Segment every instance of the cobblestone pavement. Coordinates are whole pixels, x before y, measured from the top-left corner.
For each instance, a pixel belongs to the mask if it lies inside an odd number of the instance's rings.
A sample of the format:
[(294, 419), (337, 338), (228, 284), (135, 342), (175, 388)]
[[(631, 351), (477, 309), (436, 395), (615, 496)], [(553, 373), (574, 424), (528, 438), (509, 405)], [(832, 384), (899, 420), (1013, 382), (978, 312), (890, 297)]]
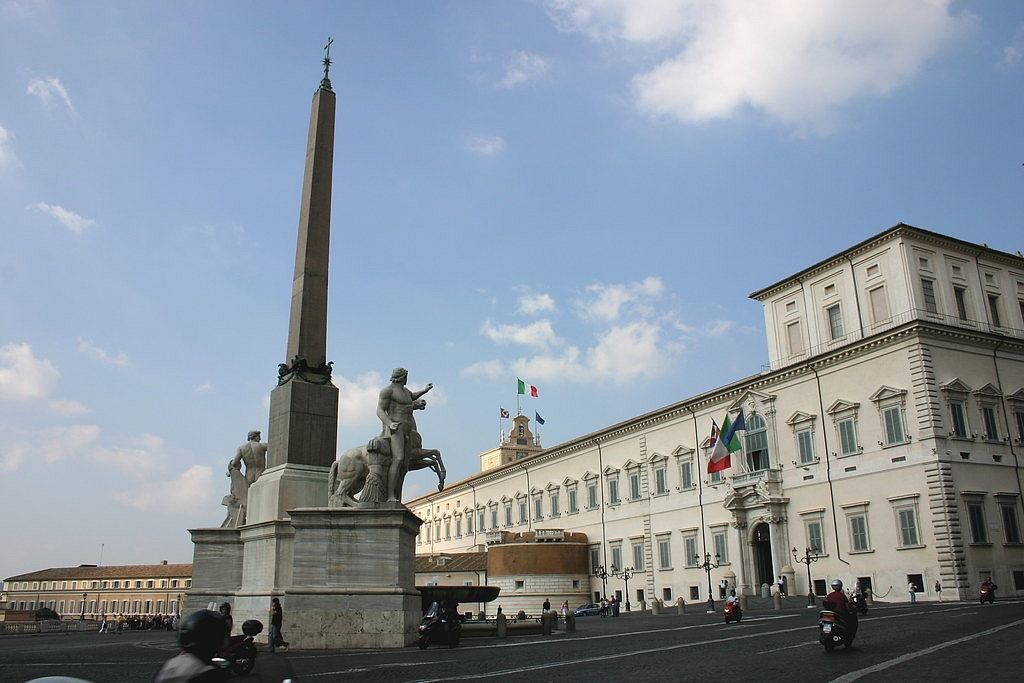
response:
[[(910, 680), (1020, 680), (1024, 655), (1024, 601), (1001, 600), (994, 605), (957, 603), (875, 606), (863, 618), (854, 648), (826, 654), (817, 641), (817, 611), (804, 608), (748, 612), (741, 624), (724, 624), (720, 613), (710, 615), (693, 606), (687, 615), (631, 613), (616, 619), (580, 618), (577, 633), (498, 640), (491, 638), (465, 639), (457, 650), (437, 645), (423, 652), (414, 647), (396, 651), (260, 652), (255, 674), (241, 680), (282, 681), (404, 681), (477, 680), (577, 681), (750, 679), (799, 681)], [(95, 633), (0, 636), (0, 681), (25, 681), (48, 675), (72, 676), (96, 682), (150, 681), (162, 662), (175, 653), (174, 633), (137, 632), (119, 635), (102, 635)]]

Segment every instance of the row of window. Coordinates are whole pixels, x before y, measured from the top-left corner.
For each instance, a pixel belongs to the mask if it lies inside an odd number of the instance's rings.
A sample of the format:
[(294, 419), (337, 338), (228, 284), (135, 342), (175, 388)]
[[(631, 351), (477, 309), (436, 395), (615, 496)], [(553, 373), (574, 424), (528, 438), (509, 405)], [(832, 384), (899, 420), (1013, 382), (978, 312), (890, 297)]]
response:
[[(896, 533), (898, 550), (923, 547), (919, 526), (918, 493), (890, 499)], [(850, 554), (873, 552), (868, 502), (860, 502), (842, 505), (845, 517), (848, 546)], [(965, 508), (969, 522), (972, 544), (987, 544), (991, 542), (988, 533), (984, 494), (966, 494)], [(806, 546), (821, 555), (829, 554), (824, 531), (824, 509), (801, 512), (806, 538)], [(1018, 544), (1022, 543), (1015, 496), (998, 496), (997, 504), (1002, 524), (1004, 544)], [(684, 568), (695, 568), (703, 561), (698, 552), (698, 529), (681, 530)], [(673, 532), (654, 534), (656, 550), (657, 570), (673, 569), (672, 542)], [(713, 550), (721, 564), (729, 564), (729, 556), (725, 525), (719, 528), (710, 527)], [(646, 571), (645, 540), (642, 536), (627, 540), (634, 571)], [(625, 567), (623, 560), (624, 541), (611, 539), (608, 543), (611, 565), (617, 569)], [(599, 546), (590, 546), (590, 561), (592, 570), (603, 564)]]
[[(528, 496), (520, 493), (501, 503), (492, 502), (475, 510), (469, 509), (441, 519), (428, 520), (418, 541), (422, 543), (474, 534), (474, 526), (480, 532), (557, 518), (563, 514), (561, 487), (551, 484), (547, 487), (548, 509), (545, 516), (544, 492), (531, 492), (533, 517), (531, 521)], [(885, 428), (885, 446), (904, 444), (908, 439), (904, 428), (903, 401), (906, 392), (883, 387), (875, 396)], [(746, 467), (751, 471), (770, 469), (772, 462), (769, 445), (767, 423), (761, 415), (752, 412), (746, 419), (747, 427), (744, 436)], [(850, 455), (861, 452), (857, 433), (858, 405), (837, 400), (831, 409), (839, 437), (840, 455)], [(816, 416), (796, 412), (789, 422), (793, 428), (796, 448), (801, 465), (817, 462), (814, 432)], [(680, 447), (676, 451), (679, 491), (693, 490), (696, 485), (693, 451)], [(626, 471), (627, 502), (644, 499), (641, 466), (628, 461), (624, 467)], [(662, 455), (652, 458), (652, 471), (655, 497), (669, 494), (668, 460)], [(618, 469), (610, 468), (605, 470), (607, 506), (616, 506), (623, 502)], [(584, 475), (585, 509), (590, 510), (600, 507), (600, 494), (597, 474)], [(576, 481), (567, 479), (563, 484), (566, 497), (566, 515), (579, 512), (579, 495)], [(714, 484), (722, 482), (724, 478), (722, 471), (709, 474), (709, 483)], [(703, 446), (706, 452), (710, 451), (712, 444), (706, 442)]]
[[(953, 303), (956, 318), (965, 323), (973, 324), (977, 321), (967, 283), (962, 273), (954, 272), (952, 285)], [(1006, 320), (1003, 308), (1002, 296), (996, 288), (995, 274), (985, 273), (986, 287), (984, 298), (989, 321), (993, 327), (1002, 328)], [(873, 326), (890, 320), (890, 310), (885, 283), (880, 283), (867, 289), (868, 308)], [(929, 259), (923, 258), (921, 266), (923, 273), (919, 278), (924, 312), (939, 316), (941, 302), (936, 289), (936, 280), (929, 266), (922, 264)], [(846, 335), (841, 302), (826, 302), (821, 309), (830, 341), (841, 341)], [(792, 320), (784, 325), (789, 357), (802, 355), (806, 350), (801, 320)], [(1024, 320), (1024, 283), (1018, 281), (1018, 296), (1016, 300), (1022, 320)], [(825, 286), (824, 293), (826, 297), (834, 297), (838, 293), (834, 284)], [(797, 303), (794, 299), (786, 304), (786, 314), (797, 313)], [(875, 264), (868, 269), (868, 276), (880, 275)]]
[(192, 579), (165, 579), (151, 580), (112, 580), (72, 581), (12, 582), (10, 590), (14, 591), (21, 590), (43, 591), (52, 590), (98, 590), (121, 589), (142, 589), (167, 588), (176, 589), (180, 587), (191, 588)]
[[(86, 603), (82, 601), (49, 600), (38, 602), (38, 608), (48, 608), (62, 615), (73, 615), (85, 613), (91, 615), (98, 614), (102, 615), (115, 613), (130, 614), (164, 614), (165, 600), (145, 600), (101, 601), (91, 600)], [(33, 611), (37, 609), (37, 602), (33, 601), (9, 601), (8, 610), (26, 610)], [(177, 613), (178, 607), (178, 600), (172, 600), (166, 603), (169, 607), (168, 613)]]

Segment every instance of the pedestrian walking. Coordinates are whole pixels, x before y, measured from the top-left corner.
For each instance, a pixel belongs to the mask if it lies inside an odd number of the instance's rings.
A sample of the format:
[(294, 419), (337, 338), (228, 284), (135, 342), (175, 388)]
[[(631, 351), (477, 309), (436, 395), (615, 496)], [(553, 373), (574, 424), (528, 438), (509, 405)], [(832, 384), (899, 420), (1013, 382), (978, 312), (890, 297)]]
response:
[(942, 591), (941, 585), (939, 580), (937, 580), (936, 579), (934, 588), (940, 602), (942, 601), (941, 594), (941, 589)]
[(565, 600), (561, 607), (561, 614), (563, 619), (567, 619), (569, 611), (569, 605), (568, 600)]
[(608, 606), (608, 601), (606, 597), (602, 595), (600, 602), (600, 616), (603, 618), (607, 616)]
[(270, 628), (268, 634), (268, 641), (269, 651), (273, 653), (278, 646), (288, 649), (288, 642), (284, 640), (281, 630), (283, 619), (283, 611), (278, 597), (273, 597), (270, 613)]
[(787, 578), (779, 574), (777, 582), (778, 592), (780, 596), (785, 597), (787, 594)]
[(916, 603), (916, 587), (914, 583), (910, 582), (907, 589), (911, 603)]
[(551, 604), (549, 599), (545, 597), (545, 601), (544, 601), (542, 606), (543, 612), (549, 612), (551, 609)]

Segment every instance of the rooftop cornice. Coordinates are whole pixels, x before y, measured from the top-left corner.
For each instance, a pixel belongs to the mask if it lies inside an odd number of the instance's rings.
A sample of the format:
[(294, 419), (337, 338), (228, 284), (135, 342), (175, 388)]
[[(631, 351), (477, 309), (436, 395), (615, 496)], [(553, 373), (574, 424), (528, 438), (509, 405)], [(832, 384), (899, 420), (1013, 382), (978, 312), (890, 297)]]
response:
[(984, 256), (989, 259), (1017, 269), (1024, 268), (1024, 257), (945, 235), (907, 224), (899, 223), (843, 251), (798, 272), (750, 294), (749, 298), (762, 301), (802, 281), (809, 279), (822, 272), (861, 255), (885, 242), (901, 237), (910, 236), (916, 240), (969, 253), (973, 256)]

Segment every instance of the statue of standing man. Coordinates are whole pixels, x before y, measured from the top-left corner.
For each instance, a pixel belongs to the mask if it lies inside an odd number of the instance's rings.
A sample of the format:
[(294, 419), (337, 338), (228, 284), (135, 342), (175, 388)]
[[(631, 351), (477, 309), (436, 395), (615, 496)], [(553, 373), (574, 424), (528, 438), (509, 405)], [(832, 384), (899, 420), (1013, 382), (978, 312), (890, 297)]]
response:
[(389, 439), (392, 457), (388, 474), (388, 500), (400, 502), (404, 477), (408, 470), (408, 460), (410, 456), (410, 438), (414, 434), (418, 436), (413, 411), (425, 409), (426, 403), (421, 397), (433, 388), (430, 382), (420, 391), (412, 392), (405, 386), (408, 379), (408, 371), (403, 368), (396, 368), (392, 373), (390, 385), (382, 389), (379, 396), (377, 415), (382, 423), (382, 438)]
[[(227, 475), (231, 480), (230, 494), (221, 502), (228, 507), (227, 517), (222, 524), (222, 528), (235, 528), (245, 524), (248, 490), (266, 468), (267, 445), (261, 442), (261, 431), (253, 430), (248, 433), (247, 441), (237, 449), (236, 454), (228, 466)], [(243, 463), (245, 467), (244, 475), (242, 471)]]

